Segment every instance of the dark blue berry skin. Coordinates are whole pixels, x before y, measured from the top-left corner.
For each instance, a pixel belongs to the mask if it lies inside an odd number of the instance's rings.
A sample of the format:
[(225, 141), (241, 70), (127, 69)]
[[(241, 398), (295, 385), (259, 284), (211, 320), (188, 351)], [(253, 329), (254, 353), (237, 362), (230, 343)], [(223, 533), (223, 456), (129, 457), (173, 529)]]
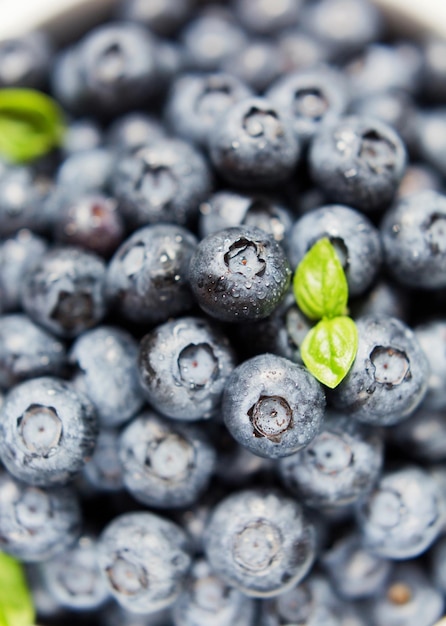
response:
[(140, 378), (143, 390), (149, 403), (157, 410), (167, 416), (176, 419), (189, 421), (212, 418), (218, 410), (224, 386), (235, 365), (235, 358), (228, 340), (217, 327), (207, 320), (193, 317), (183, 317), (160, 325), (142, 339), (140, 346), (139, 361)]
[(187, 20), (191, 15), (194, 4), (192, 0), (164, 0), (154, 3), (148, 3), (143, 0), (127, 0), (118, 5), (119, 14), (122, 19), (132, 21), (146, 26), (151, 31), (159, 35), (166, 36), (174, 35), (177, 31)]
[(19, 87), (41, 89), (45, 87), (51, 61), (52, 49), (49, 39), (43, 32), (36, 31), (25, 36), (3, 40), (0, 45), (0, 88), (14, 88)]
[(404, 451), (410, 457), (431, 463), (433, 463), (446, 460), (446, 423), (444, 409), (440, 410), (436, 410), (428, 407), (424, 400), (420, 408), (406, 420), (405, 420), (389, 430), (389, 440)]
[(351, 84), (352, 92), (366, 98), (380, 93), (403, 92), (412, 94), (417, 91), (420, 85), (421, 56), (419, 48), (411, 43), (405, 42), (391, 45), (380, 43), (375, 43), (366, 47), (360, 57), (353, 60), (346, 68), (346, 72)]
[(301, 27), (320, 41), (332, 59), (343, 60), (359, 52), (368, 44), (379, 39), (382, 29), (382, 16), (376, 7), (366, 0), (317, 0), (306, 4), (302, 13)]
[(64, 109), (76, 115), (87, 114), (85, 107), (85, 89), (82, 83), (79, 68), (79, 55), (77, 47), (69, 47), (63, 49), (55, 56), (50, 76), (51, 90), (57, 101), (62, 105)]
[(178, 316), (187, 312), (193, 307), (194, 299), (188, 283), (189, 263), (197, 244), (197, 238), (188, 230), (176, 224), (152, 224), (136, 231), (119, 247), (108, 266), (106, 280), (106, 292), (109, 305), (124, 317), (132, 321), (152, 324), (166, 321), (170, 317)]
[(349, 295), (354, 296), (364, 292), (373, 282), (380, 268), (382, 257), (381, 244), (378, 230), (373, 225), (366, 216), (351, 208), (339, 205), (330, 205), (308, 212), (296, 221), (291, 232), (289, 240), (289, 256), (292, 267), (296, 267), (311, 247), (321, 238), (327, 237), (336, 249), (348, 282)]
[(93, 452), (98, 431), (96, 414), (93, 406), (86, 396), (74, 390), (69, 383), (53, 377), (40, 377), (18, 384), (8, 393), (0, 410), (0, 457), (5, 466), (16, 478), (33, 485), (47, 487), (65, 483), (78, 474)]
[(175, 134), (192, 143), (206, 147), (211, 134), (219, 118), (229, 106), (252, 95), (251, 90), (241, 81), (230, 73), (217, 72), (208, 74), (202, 73), (183, 74), (179, 76), (172, 86), (166, 106), (166, 115), (167, 121)]
[(443, 58), (446, 53), (446, 42), (444, 38), (433, 36), (427, 38), (423, 41), (422, 50), (422, 84), (423, 94), (426, 94), (429, 99), (435, 102), (444, 103), (446, 96), (446, 70), (442, 63)]
[(367, 316), (356, 320), (358, 335), (358, 348), (356, 357), (349, 372), (342, 382), (331, 393), (331, 401), (336, 408), (360, 421), (378, 426), (391, 426), (405, 419), (415, 410), (422, 400), (427, 390), (429, 373), (429, 364), (414, 333), (406, 324), (395, 318), (384, 316)]
[(399, 286), (391, 282), (381, 279), (376, 282), (368, 292), (358, 299), (353, 299), (349, 304), (350, 314), (354, 319), (365, 316), (379, 316), (383, 315), (397, 318), (405, 322), (408, 316), (409, 308), (407, 293)]
[(239, 331), (237, 335), (243, 348), (249, 356), (253, 356), (269, 352), (286, 358), (302, 365), (302, 359), (300, 353), (300, 347), (306, 335), (312, 327), (312, 323), (297, 307), (294, 292), (290, 289), (281, 303), (270, 316), (261, 321), (243, 323), (238, 326)]
[(262, 93), (271, 86), (271, 84), (281, 76), (285, 69), (286, 65), (286, 60), (284, 52), (272, 40), (256, 38), (251, 40), (243, 47), (228, 58), (223, 64), (223, 70), (231, 73), (257, 93)]
[(95, 449), (90, 459), (85, 465), (82, 471), (82, 477), (90, 488), (95, 492), (120, 492), (124, 487), (122, 472), (122, 467), (119, 458), (119, 439), (120, 433), (115, 429), (100, 429), (97, 437)]
[(67, 197), (71, 201), (76, 196), (93, 192), (100, 192), (106, 190), (112, 171), (115, 157), (109, 148), (99, 147), (75, 153), (67, 157), (62, 163), (58, 170), (56, 177), (56, 193)]
[(276, 44), (283, 53), (285, 60), (285, 66), (288, 72), (300, 71), (326, 63), (328, 56), (328, 52), (323, 44), (305, 30), (291, 27), (286, 29), (279, 33), (276, 39)]
[(66, 129), (63, 139), (62, 151), (64, 156), (67, 157), (77, 153), (95, 149), (100, 147), (103, 139), (101, 130), (98, 124), (94, 119), (87, 117), (83, 117), (70, 122)]
[(410, 195), (403, 199), (392, 208), (386, 212), (381, 225), (381, 234), (386, 268), (397, 281), (405, 286), (416, 287), (423, 289), (438, 289), (446, 287), (446, 196), (433, 191), (426, 191)]
[[(127, 22), (116, 22), (99, 26), (89, 32), (76, 46), (73, 52), (74, 58), (72, 63), (76, 78), (72, 79), (78, 86), (77, 99), (82, 110), (98, 111), (105, 114), (116, 114), (147, 103), (149, 98), (159, 91), (164, 78), (163, 66), (159, 48), (154, 38), (140, 25)], [(62, 96), (63, 104), (70, 104), (57, 87), (58, 78), (56, 78), (56, 95)]]
[(441, 192), (443, 188), (443, 185), (441, 177), (438, 172), (428, 165), (420, 162), (414, 162), (409, 164), (398, 188), (396, 199), (400, 200), (418, 192), (425, 191), (434, 191)]
[(273, 600), (262, 600), (260, 611), (261, 617), (260, 626), (288, 626), (292, 624), (305, 624), (305, 626), (343, 626), (340, 613), (341, 609), (341, 603), (331, 587), (328, 580), (320, 574), (312, 572), (304, 581)]
[(45, 208), (45, 201), (48, 191), (46, 183), (41, 184), (29, 166), (6, 166), (0, 163), (0, 237), (5, 238), (13, 235), (22, 228), (26, 228), (38, 233), (46, 232), (50, 224), (50, 214)]
[(374, 626), (433, 626), (443, 614), (444, 598), (440, 590), (435, 588), (424, 572), (420, 564), (414, 563), (397, 564), (387, 584), (378, 595), (367, 603), (366, 609), (369, 616), (373, 621)]
[(293, 221), (290, 211), (278, 201), (265, 195), (253, 195), (241, 194), (230, 191), (218, 191), (200, 205), (199, 230), (203, 238), (210, 234), (226, 228), (243, 225), (259, 228), (272, 235), (277, 242), (281, 243), (286, 251), (288, 244), (288, 237)]
[(445, 501), (439, 485), (425, 470), (415, 466), (405, 465), (402, 469), (384, 474), (375, 488), (357, 510), (357, 521), (362, 534), (363, 544), (365, 548), (375, 555), (396, 560), (412, 558), (421, 554), (436, 540), (444, 525), (445, 515)]
[(235, 22), (229, 12), (222, 7), (210, 6), (198, 13), (194, 20), (188, 23), (181, 33), (181, 39), (183, 46), (186, 66), (194, 70), (209, 71), (216, 71), (220, 69), (224, 60), (230, 56), (233, 52), (241, 49), (247, 40), (247, 36), (241, 28)]
[(336, 541), (333, 546), (322, 554), (321, 563), (328, 574), (334, 588), (345, 600), (355, 600), (374, 596), (382, 590), (391, 572), (392, 562), (387, 559), (378, 557), (368, 552), (363, 548), (360, 536), (356, 533), (351, 533)]
[(279, 472), (284, 483), (305, 505), (318, 509), (344, 507), (356, 502), (370, 491), (380, 475), (383, 462), (383, 441), (379, 433), (353, 420), (349, 416), (333, 414), (325, 420), (322, 428), (312, 441), (301, 451), (279, 461)]
[(3, 313), (17, 311), (21, 306), (21, 288), (26, 274), (38, 260), (47, 249), (47, 245), (44, 240), (27, 229), (21, 229), (13, 236), (0, 242), (0, 311)]
[(113, 602), (108, 604), (100, 613), (100, 626), (172, 626), (170, 609), (162, 609), (159, 611), (139, 614), (125, 609), (117, 603)]
[(446, 539), (443, 535), (433, 546), (430, 553), (430, 570), (431, 578), (436, 588), (446, 595)]
[(45, 562), (40, 565), (40, 570), (42, 577), (49, 592), (59, 605), (71, 611), (92, 611), (100, 608), (109, 598), (108, 589), (101, 575), (97, 561), (97, 548), (96, 541), (88, 536), (81, 536), (73, 547)]
[(64, 344), (30, 320), (25, 314), (12, 314), (10, 315), (0, 316), (0, 388), (8, 389), (17, 383), (30, 378), (47, 375), (57, 375), (65, 370), (67, 362), (66, 352)]
[(126, 488), (135, 499), (147, 506), (157, 508), (174, 508), (188, 506), (196, 502), (209, 484), (216, 460), (216, 452), (203, 432), (196, 427), (187, 424), (165, 420), (154, 413), (147, 411), (137, 416), (125, 429), (120, 439), (119, 455), (123, 470), (123, 479)]
[(107, 258), (113, 253), (124, 238), (124, 225), (123, 220), (117, 209), (117, 202), (113, 199), (101, 194), (85, 194), (70, 200), (66, 199), (60, 203), (60, 209), (55, 216), (54, 231), (54, 238), (56, 242), (77, 246)]
[(427, 409), (439, 411), (446, 409), (446, 319), (440, 319), (432, 321), (428, 321), (414, 328), (415, 334), (429, 362), (430, 370), (430, 374), (427, 393), (423, 402), (423, 407)]
[(298, 24), (301, 9), (303, 4), (302, 0), (287, 0), (279, 5), (275, 4), (273, 0), (269, 0), (266, 2), (260, 3), (255, 0), (237, 0), (233, 3), (235, 14), (245, 28), (255, 34), (268, 35), (272, 35), (286, 28), (290, 28)]
[(59, 337), (75, 337), (85, 330), (99, 323), (106, 312), (105, 291), (105, 262), (97, 256), (74, 247), (54, 248), (40, 257), (40, 261), (27, 273), (22, 290), (22, 304), (25, 311), (34, 321)]
[(292, 120), (295, 134), (302, 143), (307, 144), (324, 124), (336, 121), (339, 117), (345, 113), (349, 102), (347, 85), (341, 72), (327, 66), (322, 66), (315, 69), (308, 69), (285, 75), (272, 85), (266, 96)]
[(291, 120), (270, 100), (263, 98), (247, 98), (229, 107), (219, 119), (209, 140), (209, 150), (211, 162), (225, 180), (231, 184), (247, 187), (267, 187), (284, 181), (290, 176), (297, 164), (300, 153), (300, 145), (293, 131)]
[(113, 191), (119, 202), (120, 210), (127, 221), (134, 227), (159, 222), (172, 222), (182, 225), (192, 221), (197, 215), (199, 205), (211, 192), (211, 175), (206, 161), (200, 153), (187, 143), (177, 139), (162, 139), (156, 142), (141, 146), (121, 155), (112, 174), (112, 185)]
[(160, 121), (153, 117), (143, 112), (135, 112), (128, 113), (115, 119), (109, 127), (106, 133), (106, 142), (112, 149), (121, 150), (125, 150), (156, 142), (165, 136), (165, 131)]
[(284, 298), (290, 284), (291, 272), (288, 261), (282, 248), (271, 235), (257, 228), (248, 226), (241, 226), (221, 230), (204, 238), (198, 245), (191, 259), (189, 271), (189, 277), (191, 288), (200, 307), (209, 315), (223, 321), (234, 322), (261, 319), (269, 316)]
[(416, 120), (416, 136), (417, 150), (423, 160), (429, 164), (444, 177), (446, 174), (445, 160), (446, 156), (446, 142), (444, 136), (446, 128), (446, 108), (443, 102), (443, 106), (427, 110), (419, 113)]
[(69, 353), (69, 361), (76, 369), (72, 381), (75, 388), (88, 396), (95, 407), (100, 423), (106, 427), (113, 427), (123, 424), (138, 412), (144, 403), (144, 398), (139, 384), (138, 361), (138, 344), (129, 333), (119, 328), (110, 326), (101, 326), (84, 333), (76, 339)]
[(205, 559), (198, 559), (193, 565), (184, 590), (172, 608), (172, 618), (175, 626), (234, 626), (253, 626), (256, 610), (254, 600), (248, 597), (235, 588), (228, 585), (215, 575)]
[(279, 595), (299, 582), (309, 571), (315, 555), (315, 535), (313, 526), (305, 519), (299, 504), (274, 490), (251, 489), (234, 493), (220, 502), (214, 509), (205, 532), (205, 552), (212, 570), (226, 582), (248, 596), (259, 597), (271, 597)]
[(393, 199), (406, 166), (406, 150), (398, 134), (388, 125), (377, 118), (357, 116), (349, 116), (324, 126), (315, 136), (309, 150), (309, 163), (312, 177), (316, 185), (319, 185), (331, 201), (353, 207), (365, 212), (386, 208)]
[(191, 560), (188, 552), (187, 537), (180, 527), (168, 520), (148, 512), (134, 512), (117, 516), (106, 526), (99, 539), (98, 546), (98, 561), (102, 574), (113, 597), (126, 609), (135, 613), (145, 613), (154, 612), (172, 605), (180, 593), (187, 572), (190, 566)]
[(321, 386), (305, 368), (286, 359), (272, 354), (263, 354), (245, 361), (234, 370), (225, 385), (222, 407), (222, 413), (227, 428), (236, 440), (255, 454), (269, 458), (278, 458), (294, 454), (307, 445), (314, 439), (321, 425), (325, 407), (325, 397)]
[(17, 481), (4, 471), (0, 476), (0, 546), (2, 551), (25, 562), (37, 562), (44, 561), (62, 553), (74, 543), (80, 534), (81, 518), (81, 513), (75, 492), (70, 487), (62, 487), (47, 489), (36, 488)]

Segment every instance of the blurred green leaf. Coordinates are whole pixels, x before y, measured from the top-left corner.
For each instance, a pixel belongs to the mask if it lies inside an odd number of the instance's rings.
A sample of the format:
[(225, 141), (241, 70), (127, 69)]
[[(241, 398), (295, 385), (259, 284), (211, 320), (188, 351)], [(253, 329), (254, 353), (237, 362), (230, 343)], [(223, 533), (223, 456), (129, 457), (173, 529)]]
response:
[(35, 621), (35, 613), (30, 592), (29, 592), (23, 568), (19, 562), (10, 556), (0, 552), (0, 626), (32, 626)]

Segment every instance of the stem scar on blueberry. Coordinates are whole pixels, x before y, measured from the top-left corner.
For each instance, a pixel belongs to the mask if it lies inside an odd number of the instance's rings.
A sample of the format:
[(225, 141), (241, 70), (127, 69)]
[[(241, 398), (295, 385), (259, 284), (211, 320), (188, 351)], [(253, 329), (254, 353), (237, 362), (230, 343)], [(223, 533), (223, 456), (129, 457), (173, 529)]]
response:
[(348, 296), (348, 285), (344, 270), (335, 248), (328, 238), (322, 238), (313, 245), (300, 262), (295, 272), (293, 284), (294, 294), (299, 307), (306, 316), (317, 322), (306, 335), (301, 346), (301, 356), (305, 365), (318, 381), (333, 389), (345, 378), (356, 356), (358, 341), (357, 330), (354, 321), (346, 315)]

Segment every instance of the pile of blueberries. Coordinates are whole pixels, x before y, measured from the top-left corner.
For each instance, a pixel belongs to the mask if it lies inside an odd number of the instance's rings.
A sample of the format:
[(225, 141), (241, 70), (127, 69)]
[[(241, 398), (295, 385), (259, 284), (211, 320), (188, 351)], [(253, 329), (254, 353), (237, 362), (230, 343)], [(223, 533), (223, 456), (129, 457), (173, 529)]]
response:
[[(45, 90), (61, 104), (69, 123), (62, 148), (29, 165), (0, 164), (0, 549), (24, 563), (40, 625), (127, 626), (432, 626), (444, 613), (446, 579), (446, 39), (402, 40), (369, 0), (119, 0), (110, 19), (62, 48), (40, 33), (0, 43), (0, 87), (23, 86)], [(332, 391), (318, 382), (302, 363), (299, 347), (312, 324), (297, 307), (291, 286), (294, 270), (307, 251), (322, 237), (330, 239), (344, 268), (349, 288), (349, 311), (359, 332), (358, 352), (348, 376)]]

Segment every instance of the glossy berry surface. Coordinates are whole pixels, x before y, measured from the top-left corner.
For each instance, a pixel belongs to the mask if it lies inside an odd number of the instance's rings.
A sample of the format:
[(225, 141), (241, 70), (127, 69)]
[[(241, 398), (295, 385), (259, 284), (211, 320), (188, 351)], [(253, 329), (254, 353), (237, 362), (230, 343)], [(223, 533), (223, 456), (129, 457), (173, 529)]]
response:
[(224, 229), (208, 236), (200, 242), (191, 259), (189, 271), (189, 278), (192, 290), (199, 305), (209, 315), (223, 321), (239, 321), (260, 319), (269, 316), (284, 297), (290, 283), (291, 273), (288, 261), (283, 250), (270, 234), (255, 228), (247, 226)]
[(247, 360), (233, 371), (225, 386), (222, 409), (225, 425), (236, 440), (255, 454), (269, 458), (278, 458), (293, 454), (310, 443), (320, 428), (324, 413), (325, 403), (325, 396), (321, 386), (303, 367), (281, 357), (270, 354), (264, 354)]

